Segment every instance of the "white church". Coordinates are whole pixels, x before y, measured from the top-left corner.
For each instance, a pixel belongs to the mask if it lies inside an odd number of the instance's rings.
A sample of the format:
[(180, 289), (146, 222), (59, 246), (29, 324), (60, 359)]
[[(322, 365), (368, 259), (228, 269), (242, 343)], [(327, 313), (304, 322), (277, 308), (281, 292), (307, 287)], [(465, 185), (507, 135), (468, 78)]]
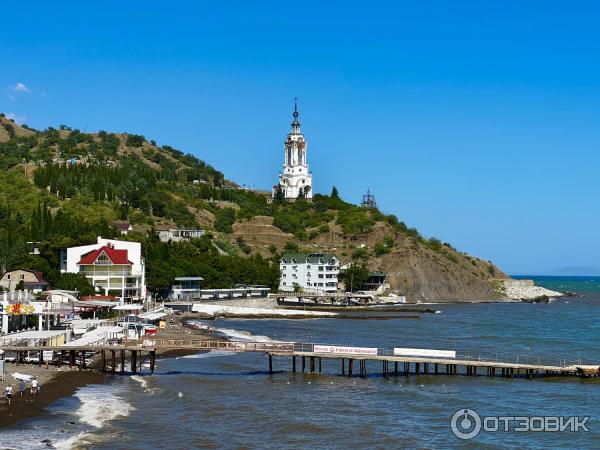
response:
[(311, 199), (313, 195), (312, 188), (312, 175), (308, 168), (307, 159), (307, 143), (304, 136), (301, 132), (298, 117), (297, 98), (296, 100), (293, 115), (292, 130), (287, 136), (284, 145), (284, 168), (283, 173), (279, 174), (279, 183), (273, 186), (272, 196), (275, 198), (279, 187), (282, 191), (283, 197), (287, 200), (293, 200), (299, 197), (303, 197), (307, 199)]

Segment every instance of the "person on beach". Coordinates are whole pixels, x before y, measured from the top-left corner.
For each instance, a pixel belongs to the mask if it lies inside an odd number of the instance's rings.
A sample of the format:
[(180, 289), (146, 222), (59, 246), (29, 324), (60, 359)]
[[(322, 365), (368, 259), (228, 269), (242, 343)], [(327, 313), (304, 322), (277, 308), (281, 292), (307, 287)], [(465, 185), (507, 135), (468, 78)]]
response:
[(13, 390), (12, 386), (8, 385), (10, 386), (6, 386), (5, 390), (6, 400), (8, 405), (12, 404), (11, 403), (12, 391)]
[(21, 397), (22, 397), (26, 389), (25, 381), (21, 380), (19, 386), (19, 392)]
[(34, 377), (31, 384), (31, 394), (33, 395), (37, 395), (38, 387), (38, 382), (36, 378), (37, 377)]

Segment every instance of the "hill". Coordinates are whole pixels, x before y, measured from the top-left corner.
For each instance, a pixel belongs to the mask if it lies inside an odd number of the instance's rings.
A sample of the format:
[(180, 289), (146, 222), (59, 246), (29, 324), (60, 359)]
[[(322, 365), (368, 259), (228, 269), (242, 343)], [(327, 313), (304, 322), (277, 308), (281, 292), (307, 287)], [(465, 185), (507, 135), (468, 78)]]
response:
[[(355, 267), (387, 271), (392, 289), (412, 301), (466, 301), (487, 300), (498, 297), (493, 280), (507, 276), (492, 264), (457, 251), (451, 245), (434, 238), (426, 239), (392, 215), (387, 215), (376, 209), (367, 209), (345, 202), (334, 192), (330, 195), (315, 194), (312, 202), (300, 199), (292, 203), (277, 201), (271, 203), (265, 194), (242, 189), (217, 170), (196, 157), (137, 135), (124, 133), (86, 133), (64, 126), (41, 131), (18, 125), (4, 117), (0, 117), (0, 191), (2, 195), (0, 202), (0, 269), (26, 265), (49, 274), (59, 283), (57, 252), (60, 247), (93, 241), (96, 235), (116, 236), (111, 224), (118, 220), (130, 220), (135, 231), (127, 238), (143, 241), (150, 288), (160, 294), (175, 276), (202, 275), (210, 287), (243, 282), (266, 284), (275, 289), (279, 278), (277, 258), (285, 250), (334, 251), (344, 263), (355, 261)], [(209, 231), (206, 238), (191, 243), (164, 244), (157, 241), (153, 229), (164, 226), (199, 227)], [(27, 241), (41, 242), (42, 255), (27, 255)], [(229, 254), (223, 256), (217, 247)]]

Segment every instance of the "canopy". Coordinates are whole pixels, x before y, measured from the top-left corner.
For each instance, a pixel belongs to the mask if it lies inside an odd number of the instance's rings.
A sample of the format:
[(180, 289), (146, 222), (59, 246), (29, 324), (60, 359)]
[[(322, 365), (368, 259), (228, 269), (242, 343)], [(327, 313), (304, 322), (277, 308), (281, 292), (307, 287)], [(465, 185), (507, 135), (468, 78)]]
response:
[(148, 313), (140, 314), (140, 317), (146, 320), (153, 321), (161, 318), (166, 316), (167, 315), (166, 313), (158, 312), (154, 312), (152, 313)]
[(139, 304), (121, 304), (123, 305), (118, 305), (112, 308), (114, 310), (139, 310), (143, 309), (143, 305)]

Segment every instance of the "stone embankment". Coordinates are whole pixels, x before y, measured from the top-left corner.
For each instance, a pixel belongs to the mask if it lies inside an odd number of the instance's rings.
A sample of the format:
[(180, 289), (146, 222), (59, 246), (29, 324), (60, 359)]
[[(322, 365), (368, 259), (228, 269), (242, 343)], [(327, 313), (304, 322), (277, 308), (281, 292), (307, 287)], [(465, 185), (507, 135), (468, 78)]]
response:
[(545, 298), (560, 297), (566, 296), (565, 294), (560, 292), (554, 291), (538, 286), (513, 286), (505, 287), (504, 293), (509, 299), (518, 300), (533, 300)]

